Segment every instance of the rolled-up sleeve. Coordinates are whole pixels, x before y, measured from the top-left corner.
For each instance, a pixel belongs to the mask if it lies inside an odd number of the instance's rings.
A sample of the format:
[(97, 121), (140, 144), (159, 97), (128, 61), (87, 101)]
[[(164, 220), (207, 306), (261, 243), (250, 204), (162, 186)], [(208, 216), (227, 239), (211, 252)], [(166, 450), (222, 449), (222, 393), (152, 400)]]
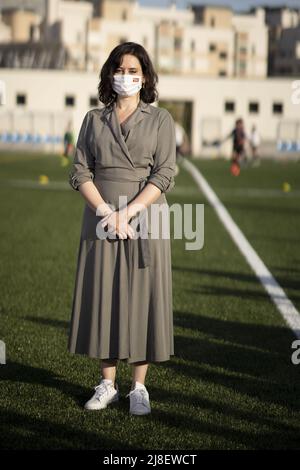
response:
[(154, 162), (151, 173), (148, 179), (148, 183), (150, 182), (159, 188), (163, 192), (168, 192), (176, 185), (174, 180), (176, 165), (176, 149), (175, 128), (174, 121), (170, 113), (165, 109), (161, 113), (159, 126), (158, 129), (157, 145), (154, 157)]
[(87, 112), (83, 120), (78, 137), (76, 145), (75, 152), (72, 169), (69, 174), (69, 183), (73, 189), (78, 191), (80, 185), (87, 181), (91, 181), (94, 179), (95, 163), (95, 159), (89, 148), (89, 140), (91, 137), (91, 127), (90, 114), (91, 113)]

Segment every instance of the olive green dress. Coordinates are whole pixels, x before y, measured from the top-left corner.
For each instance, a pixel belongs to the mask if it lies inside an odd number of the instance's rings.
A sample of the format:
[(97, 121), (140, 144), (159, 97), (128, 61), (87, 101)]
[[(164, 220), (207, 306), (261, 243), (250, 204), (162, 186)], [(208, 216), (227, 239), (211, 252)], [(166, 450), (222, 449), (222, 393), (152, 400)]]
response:
[[(153, 236), (153, 225), (149, 206), (146, 210), (148, 214), (147, 237), (134, 239), (99, 238), (96, 230), (101, 218), (85, 203), (83, 214), (79, 245), (68, 344), (68, 349), (71, 353), (84, 354), (94, 358), (123, 360), (129, 363), (141, 361), (158, 362), (169, 360), (174, 353), (171, 252), (170, 237), (163, 238), (161, 229)], [(78, 137), (72, 170), (69, 175), (69, 181), (72, 188), (77, 191), (80, 184), (92, 180), (105, 202), (116, 208), (121, 206), (119, 196), (127, 197), (127, 203), (131, 202), (149, 181), (160, 189), (162, 195), (153, 203), (163, 207), (164, 226), (169, 226), (169, 207), (164, 193), (174, 188), (176, 153), (175, 128), (173, 118), (166, 109), (152, 106), (140, 100), (137, 109), (120, 126), (115, 103), (107, 107), (92, 109), (86, 113)]]

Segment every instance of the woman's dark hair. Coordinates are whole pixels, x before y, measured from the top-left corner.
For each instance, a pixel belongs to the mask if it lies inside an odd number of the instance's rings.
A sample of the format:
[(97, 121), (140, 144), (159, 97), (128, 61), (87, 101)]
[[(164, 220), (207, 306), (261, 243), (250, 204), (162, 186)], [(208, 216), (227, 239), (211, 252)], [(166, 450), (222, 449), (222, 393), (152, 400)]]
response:
[(113, 103), (117, 98), (117, 93), (112, 89), (113, 77), (118, 67), (121, 65), (123, 55), (128, 54), (134, 55), (140, 62), (145, 81), (143, 86), (140, 91), (140, 99), (147, 103), (151, 103), (158, 100), (158, 93), (156, 87), (158, 80), (158, 76), (155, 71), (149, 55), (143, 46), (134, 42), (124, 42), (113, 49), (105, 63), (103, 65), (100, 74), (100, 80), (98, 86), (98, 95), (100, 102), (107, 106)]

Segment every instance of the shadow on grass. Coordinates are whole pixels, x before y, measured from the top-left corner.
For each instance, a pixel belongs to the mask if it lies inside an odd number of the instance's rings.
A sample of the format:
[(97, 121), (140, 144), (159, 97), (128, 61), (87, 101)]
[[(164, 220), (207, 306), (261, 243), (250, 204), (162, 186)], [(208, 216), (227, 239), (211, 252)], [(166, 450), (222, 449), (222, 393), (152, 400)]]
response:
[(19, 383), (30, 384), (38, 384), (58, 390), (68, 396), (73, 398), (78, 406), (82, 407), (86, 398), (91, 392), (91, 390), (76, 384), (71, 383), (65, 380), (51, 371), (46, 369), (31, 366), (11, 361), (8, 361), (6, 365), (1, 370), (1, 380)]
[[(253, 282), (257, 286), (259, 286), (258, 278), (254, 275), (237, 272), (201, 269), (177, 266), (173, 266), (173, 270), (181, 273), (185, 271), (195, 275), (208, 276), (214, 278), (235, 280), (239, 282), (247, 282), (245, 283)], [(239, 295), (257, 299), (266, 299), (269, 295), (263, 290), (252, 290), (254, 291), (239, 289), (226, 289), (218, 286), (217, 291), (225, 295)], [(281, 275), (279, 276), (275, 276), (276, 279), (282, 287), (297, 289), (299, 289), (299, 280), (289, 279)], [(205, 286), (201, 284), (201, 288), (206, 288), (206, 292), (213, 295), (214, 291), (211, 285)], [(285, 271), (296, 273), (300, 271), (293, 268), (286, 268)], [(284, 270), (284, 268), (276, 268), (279, 269)]]
[(115, 439), (110, 435), (108, 435), (102, 427), (101, 422), (95, 427), (97, 432), (92, 432), (71, 426), (64, 423), (57, 423), (44, 419), (37, 418), (29, 415), (0, 409), (1, 435), (0, 449), (7, 449), (83, 449), (98, 450), (102, 449), (106, 450), (111, 449), (131, 449), (132, 447), (128, 445), (124, 446), (124, 443)]
[[(216, 447), (227, 440), (232, 443), (232, 448), (244, 447), (249, 448), (297, 448), (300, 436), (300, 429), (288, 423), (300, 409), (298, 389), (300, 368), (291, 363), (291, 343), (295, 339), (289, 328), (238, 322), (184, 312), (174, 311), (175, 339), (175, 358), (162, 363), (158, 366), (174, 372), (180, 381), (197, 380), (200, 387), (185, 394), (172, 389), (172, 383), (161, 388), (150, 386), (151, 399), (159, 405), (153, 409), (150, 419), (160, 425), (168, 425), (172, 436), (172, 427), (182, 428), (182, 432), (198, 432), (208, 442), (215, 442)], [(74, 397), (80, 406), (90, 391), (81, 386), (75, 385), (54, 376), (51, 372), (38, 369), (34, 372), (35, 379), (38, 383), (58, 388), (62, 392)], [(47, 326), (67, 329), (69, 322), (61, 320), (56, 320), (30, 316), (25, 319)], [(28, 382), (28, 376), (32, 376), (31, 369), (26, 366), (21, 372), (17, 369), (11, 372), (15, 379)], [(216, 401), (200, 397), (203, 387), (211, 388)], [(182, 403), (189, 406), (186, 411), (182, 412), (171, 404)], [(255, 400), (254, 404), (243, 410), (243, 395), (246, 401)], [(166, 448), (171, 445), (171, 441), (167, 435), (161, 444)], [(120, 403), (120, 411), (128, 412), (127, 405)], [(217, 414), (216, 423), (211, 422), (210, 414)], [(191, 419), (190, 412), (195, 408), (195, 414)], [(235, 425), (231, 422), (236, 420), (242, 420)], [(245, 428), (245, 421), (251, 427)], [(232, 406), (229, 398), (232, 393)]]
[(70, 322), (63, 320), (47, 318), (35, 316), (27, 316), (22, 318), (25, 320), (30, 321), (38, 324), (57, 328), (62, 329), (68, 329), (69, 327)]
[[(163, 367), (171, 368), (186, 378), (190, 377), (220, 385), (269, 403), (279, 404), (295, 411), (300, 409), (299, 397), (297, 392), (300, 368), (292, 364), (291, 355), (293, 351), (291, 345), (295, 338), (289, 328), (238, 322), (220, 319), (192, 313), (174, 311), (175, 339), (175, 360), (163, 362)], [(67, 329), (68, 321), (31, 317), (26, 317), (27, 320), (33, 321), (44, 325)], [(72, 392), (78, 403), (89, 391), (73, 385)], [(41, 383), (45, 380), (58, 380), (49, 378), (46, 374)], [(64, 390), (68, 389), (67, 382)], [(25, 371), (25, 380), (28, 375)]]
[[(299, 449), (300, 428), (295, 426), (286, 424), (284, 420), (268, 418), (261, 413), (251, 411), (244, 412), (233, 406), (204, 399), (194, 393), (184, 393), (184, 403), (192, 406), (194, 411), (193, 415), (186, 415), (184, 410), (175, 412), (165, 410), (161, 404), (160, 409), (153, 411), (152, 417), (158, 424), (163, 423), (171, 428), (182, 429), (183, 434), (194, 432), (198, 434), (198, 449), (237, 449), (241, 448), (250, 449)], [(180, 404), (183, 400), (182, 391), (175, 392), (169, 389), (168, 393), (158, 388), (151, 387), (151, 400), (168, 405), (170, 402)], [(170, 442), (173, 437), (170, 433)]]
[(172, 265), (172, 270), (180, 272), (180, 273), (185, 272), (189, 272), (196, 275), (196, 276), (201, 275), (205, 275), (210, 276), (214, 278), (223, 278), (227, 279), (236, 280), (240, 282), (252, 282), (257, 284), (257, 278), (255, 275), (238, 272), (234, 272), (219, 270), (211, 270), (205, 269), (193, 268), (186, 266), (180, 266)]
[[(83, 409), (83, 405), (91, 395), (91, 390), (80, 385), (71, 383), (56, 375), (52, 371), (19, 363), (8, 361), (5, 367), (1, 368), (1, 382), (8, 381), (14, 383), (17, 388), (22, 384), (34, 385), (52, 388), (75, 400), (76, 406), (69, 411), (72, 415), (70, 422), (78, 421), (84, 424), (88, 420), (94, 420), (93, 425), (97, 432), (91, 432), (85, 429), (77, 429), (64, 423), (57, 423), (49, 420), (37, 418), (31, 415), (19, 413), (5, 409), (0, 409), (1, 439), (0, 448), (31, 448), (47, 449), (65, 448), (112, 449), (129, 449), (133, 447), (121, 441), (116, 440), (111, 433), (107, 434), (103, 422), (99, 420), (99, 414), (92, 413)], [(119, 412), (128, 414), (127, 405), (123, 399), (117, 404)], [(15, 406), (22, 407), (22, 395), (20, 391), (19, 399)], [(40, 415), (45, 414), (45, 403), (41, 403)], [(55, 405), (59, 411), (61, 401)], [(34, 408), (34, 415), (38, 412), (39, 408)], [(51, 410), (47, 406), (46, 414)], [(28, 397), (28, 391), (25, 396)]]
[(294, 412), (300, 410), (300, 404), (298, 388), (300, 368), (292, 364), (291, 359), (292, 352), (291, 343), (295, 339), (292, 333), (288, 328), (235, 322), (183, 312), (174, 312), (174, 326), (179, 329), (175, 336), (175, 359), (162, 364), (164, 367), (171, 368), (186, 379), (190, 378), (209, 382), (246, 395), (266, 403), (280, 405)]
[(256, 290), (245, 289), (229, 288), (218, 286), (214, 287), (210, 285), (204, 285), (202, 282), (199, 289), (186, 289), (186, 291), (199, 295), (206, 295), (210, 297), (214, 295), (219, 296), (226, 297), (226, 296), (238, 298), (243, 299), (255, 299), (256, 302), (260, 300), (265, 301), (269, 295), (267, 293)]

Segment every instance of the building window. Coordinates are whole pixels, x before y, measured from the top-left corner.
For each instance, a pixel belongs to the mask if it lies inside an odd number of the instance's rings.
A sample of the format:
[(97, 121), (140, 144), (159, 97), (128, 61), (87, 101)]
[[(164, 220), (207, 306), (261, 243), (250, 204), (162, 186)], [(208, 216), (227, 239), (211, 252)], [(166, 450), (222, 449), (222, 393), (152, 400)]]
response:
[(65, 106), (72, 107), (74, 107), (75, 103), (75, 97), (72, 95), (69, 95), (65, 96)]
[(89, 103), (90, 107), (97, 106), (98, 106), (98, 98), (95, 96), (91, 96), (89, 99)]
[(128, 11), (124, 10), (122, 12), (122, 20), (125, 21), (127, 20), (127, 12)]
[(225, 105), (224, 108), (226, 113), (231, 113), (235, 112), (235, 102), (233, 101), (225, 101)]
[(254, 114), (260, 113), (259, 112), (259, 103), (257, 102), (250, 102), (249, 105), (248, 110), (249, 108), (249, 113)]
[(195, 42), (196, 41), (192, 40), (190, 46), (192, 51), (196, 50), (195, 49)]
[(22, 106), (26, 105), (27, 101), (27, 98), (25, 94), (18, 93), (16, 96), (16, 103), (17, 105)]
[(224, 70), (220, 70), (218, 74), (220, 75), (218, 76), (227, 76), (227, 72)]
[(181, 49), (182, 43), (182, 38), (180, 37), (175, 37), (174, 40), (174, 45), (175, 49)]
[(279, 67), (278, 70), (279, 74), (282, 75), (288, 75), (292, 74), (293, 70), (292, 71), (292, 67), (288, 67), (288, 66), (286, 67)]
[(119, 44), (121, 44), (127, 42), (127, 38), (123, 37), (122, 36), (119, 40)]
[(216, 45), (214, 43), (210, 43), (209, 46), (209, 51), (212, 52), (216, 51)]
[(283, 114), (283, 104), (278, 102), (274, 102), (273, 105), (273, 114)]
[(210, 25), (213, 29), (215, 26), (215, 19), (213, 16), (210, 20)]
[(227, 59), (227, 52), (224, 51), (219, 53), (219, 58), (222, 59)]

